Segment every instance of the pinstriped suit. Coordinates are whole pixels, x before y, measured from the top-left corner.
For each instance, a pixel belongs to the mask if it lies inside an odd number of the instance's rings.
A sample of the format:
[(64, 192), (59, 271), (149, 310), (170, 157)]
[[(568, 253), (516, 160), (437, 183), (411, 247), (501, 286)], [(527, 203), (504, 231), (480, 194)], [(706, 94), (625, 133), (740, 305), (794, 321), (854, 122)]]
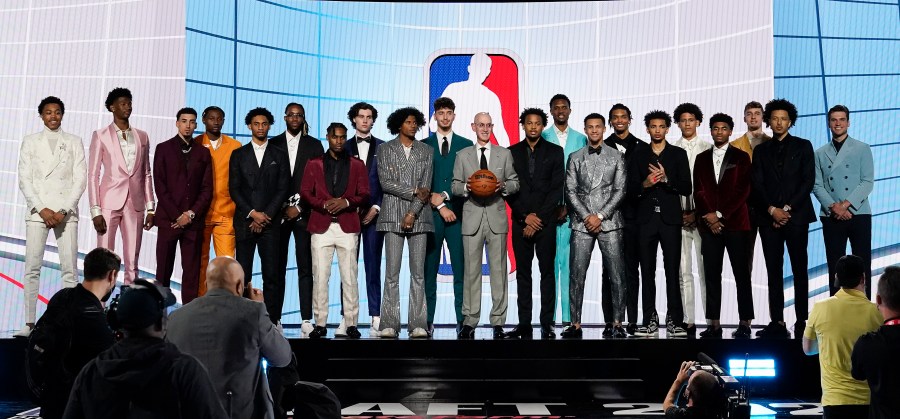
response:
[[(382, 204), (377, 223), (377, 230), (385, 232), (385, 244), (386, 266), (383, 296), (381, 307), (381, 331), (389, 329), (399, 333), (400, 323), (399, 278), (404, 240), (409, 240), (410, 287), (408, 313), (408, 328), (410, 332), (418, 328), (426, 329), (427, 325), (427, 312), (424, 293), (424, 268), (427, 239), (426, 233), (433, 231), (432, 211), (426, 208), (426, 204), (415, 198), (414, 192), (417, 187), (431, 188), (433, 167), (433, 147), (419, 141), (413, 141), (408, 159), (398, 137), (378, 146), (377, 155), (378, 174), (383, 193)], [(405, 215), (410, 212), (418, 215), (411, 231), (403, 231), (400, 225)]]

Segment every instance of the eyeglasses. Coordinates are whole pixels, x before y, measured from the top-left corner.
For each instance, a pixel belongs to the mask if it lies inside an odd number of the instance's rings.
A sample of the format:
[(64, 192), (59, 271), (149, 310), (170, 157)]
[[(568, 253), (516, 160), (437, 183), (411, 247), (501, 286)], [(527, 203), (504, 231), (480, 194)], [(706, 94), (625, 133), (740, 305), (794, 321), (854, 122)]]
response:
[(495, 125), (491, 123), (479, 123), (474, 125), (480, 129), (487, 128), (491, 128)]
[(286, 118), (294, 119), (295, 118), (305, 118), (305, 115), (301, 113), (290, 113), (285, 115)]

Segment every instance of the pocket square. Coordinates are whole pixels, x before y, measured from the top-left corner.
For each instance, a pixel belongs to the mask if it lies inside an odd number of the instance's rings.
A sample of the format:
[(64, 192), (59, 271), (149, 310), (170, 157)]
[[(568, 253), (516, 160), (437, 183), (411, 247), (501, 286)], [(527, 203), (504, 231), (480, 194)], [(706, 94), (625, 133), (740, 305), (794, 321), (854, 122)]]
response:
[(270, 165), (274, 165), (278, 164), (274, 161), (270, 162)]

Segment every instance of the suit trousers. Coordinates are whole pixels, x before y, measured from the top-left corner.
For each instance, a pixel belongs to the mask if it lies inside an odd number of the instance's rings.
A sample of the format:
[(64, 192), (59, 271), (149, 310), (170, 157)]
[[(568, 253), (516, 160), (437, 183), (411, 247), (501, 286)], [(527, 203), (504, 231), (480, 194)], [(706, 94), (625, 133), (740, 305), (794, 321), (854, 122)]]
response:
[[(362, 227), (361, 237), (362, 245), (363, 261), (366, 283), (368, 311), (370, 316), (381, 316), (381, 299), (382, 295), (381, 278), (382, 250), (383, 251), (385, 236), (384, 232), (377, 231), (377, 216), (370, 224)], [(359, 260), (359, 248), (358, 246), (356, 259)]]
[[(26, 244), (24, 285), (25, 303), (25, 323), (36, 323), (36, 307), (39, 290), (40, 275), (44, 257), (45, 247), (50, 230), (43, 222), (26, 221)], [(77, 220), (77, 215), (72, 214), (65, 217), (64, 221), (52, 229), (57, 243), (60, 268), (62, 275), (62, 286), (66, 288), (75, 287), (77, 282), (77, 253), (78, 249)]]
[(539, 231), (530, 238), (524, 238), (524, 226), (517, 223), (511, 225), (513, 253), (517, 262), (516, 279), (518, 318), (518, 324), (525, 326), (531, 326), (533, 301), (532, 290), (533, 278), (532, 273), (533, 257), (537, 256), (540, 274), (540, 300), (539, 322), (542, 327), (553, 327), (556, 301), (556, 283), (555, 278), (556, 268), (557, 232), (555, 228), (550, 228)]
[(752, 279), (754, 256), (757, 238), (759, 234), (759, 226), (756, 217), (755, 208), (748, 206), (749, 220), (750, 227), (749, 232), (745, 237), (746, 241), (745, 249), (747, 255), (746, 259), (748, 263), (748, 269)]
[[(280, 276), (279, 262), (280, 262), (278, 247), (279, 243), (279, 232), (277, 226), (268, 226), (260, 234), (249, 232), (243, 237), (236, 240), (236, 258), (244, 272), (246, 285), (252, 281), (254, 264), (254, 258), (257, 248), (259, 253), (266, 307), (270, 318), (275, 325), (281, 320), (283, 304), (284, 276)], [(277, 298), (279, 289), (282, 290), (281, 299)]]
[(463, 235), (464, 258), (465, 262), (464, 287), (462, 310), (464, 317), (464, 324), (473, 327), (477, 327), (480, 321), (482, 296), (482, 257), (486, 245), (488, 257), (492, 306), (490, 313), (490, 325), (495, 326), (501, 326), (505, 324), (507, 315), (508, 299), (507, 233), (496, 234), (491, 231), (487, 219), (487, 214), (483, 213), (479, 227), (474, 235)]
[(605, 323), (612, 323), (616, 321), (623, 321), (625, 317), (625, 305), (626, 287), (624, 281), (623, 242), (623, 232), (621, 228), (613, 231), (602, 231), (596, 235), (579, 231), (573, 230), (570, 245), (570, 285), (571, 319), (574, 324), (581, 324), (584, 292), (587, 273), (595, 241), (600, 248), (602, 265), (601, 286), (601, 304)]
[(340, 274), (342, 307), (345, 324), (348, 327), (357, 325), (359, 310), (358, 273), (358, 260), (355, 256), (358, 250), (359, 240), (359, 233), (344, 233), (338, 223), (332, 223), (326, 232), (321, 234), (312, 234), (310, 239), (313, 271), (313, 310), (316, 325), (324, 327), (327, 323), (328, 311), (329, 282), (333, 259), (336, 251)]
[(203, 230), (195, 229), (177, 229), (164, 225), (159, 225), (158, 230), (156, 253), (157, 264), (156, 277), (160, 285), (169, 287), (174, 268), (176, 252), (176, 246), (180, 246), (182, 271), (181, 288), (182, 304), (187, 304), (199, 295), (199, 277), (201, 242)]
[(778, 229), (772, 227), (771, 222), (767, 225), (761, 225), (759, 229), (766, 266), (768, 282), (768, 294), (769, 310), (771, 321), (784, 321), (783, 311), (785, 300), (784, 294), (785, 284), (783, 273), (784, 263), (784, 250), (786, 245), (790, 259), (793, 276), (794, 298), (794, 305), (797, 321), (806, 321), (808, 316), (808, 255), (807, 250), (809, 224), (789, 222)]
[(743, 321), (754, 319), (754, 313), (751, 278), (746, 261), (747, 253), (746, 248), (748, 231), (724, 231), (718, 235), (707, 232), (702, 233), (702, 252), (704, 256), (702, 268), (705, 272), (706, 292), (705, 312), (708, 319), (713, 320), (719, 320), (721, 311), (722, 277), (723, 261), (725, 250), (727, 249), (735, 281), (739, 319)]
[(454, 306), (457, 323), (462, 323), (464, 317), (462, 313), (464, 266), (463, 250), (460, 218), (451, 223), (446, 223), (436, 210), (434, 216), (434, 234), (428, 235), (425, 268), (425, 293), (428, 323), (433, 324), (436, 309), (437, 295), (437, 277), (443, 250), (443, 244), (446, 240), (451, 265), (453, 280)]
[[(623, 277), (625, 288), (625, 302), (627, 317), (629, 323), (637, 324), (638, 320), (637, 307), (638, 309), (638, 299), (640, 288), (640, 278), (639, 274), (640, 258), (640, 249), (638, 239), (638, 225), (632, 220), (626, 220), (622, 229), (623, 267)], [(603, 307), (604, 313), (612, 313), (612, 303)]]
[(820, 217), (829, 273), (829, 279), (830, 295), (834, 295), (839, 288), (834, 285), (835, 273), (834, 269), (838, 259), (846, 254), (848, 240), (853, 254), (863, 259), (865, 266), (864, 271), (866, 275), (865, 293), (867, 297), (871, 298), (871, 250), (872, 232), (871, 215), (867, 214), (861, 215), (854, 215), (851, 219), (844, 221), (837, 220), (831, 217)]
[(215, 219), (206, 221), (206, 223), (201, 240), (199, 294), (197, 295), (202, 296), (207, 292), (206, 283), (206, 272), (210, 258), (210, 242), (211, 238), (216, 257), (221, 256), (235, 257), (235, 236), (233, 224), (233, 219), (229, 217), (218, 217)]
[[(687, 324), (695, 324), (695, 300), (694, 284), (696, 283), (700, 286), (701, 304), (705, 312), (706, 292), (706, 285), (704, 269), (704, 252), (702, 252), (702, 239), (701, 234), (696, 227), (689, 228), (681, 227), (681, 258), (680, 281), (682, 300), (684, 311), (684, 322)], [(699, 282), (695, 282), (693, 271), (693, 252), (696, 251), (698, 265)]]
[(289, 259), (289, 246), (291, 237), (294, 237), (294, 253), (297, 270), (299, 300), (301, 320), (309, 320), (313, 318), (314, 272), (311, 245), (311, 236), (307, 228), (307, 219), (295, 219), (293, 220), (286, 220), (278, 226), (279, 232), (279, 274), (282, 279), (282, 287), (277, 290), (278, 294), (277, 298), (283, 305), (287, 272), (287, 266)]
[[(556, 240), (557, 246), (555, 258), (555, 269), (554, 271), (556, 283), (555, 289), (556, 293), (559, 297), (561, 311), (562, 323), (568, 323), (571, 321), (570, 316), (570, 295), (569, 288), (570, 268), (569, 264), (570, 254), (569, 244), (571, 239), (571, 229), (568, 220), (556, 226)], [(554, 308), (554, 317), (555, 315), (555, 306)]]
[(101, 214), (107, 222), (107, 230), (105, 234), (98, 236), (98, 246), (116, 252), (115, 240), (116, 232), (120, 230), (123, 244), (121, 253), (124, 266), (124, 283), (129, 286), (138, 276), (138, 264), (143, 232), (144, 212), (133, 210), (127, 202), (122, 209), (114, 210), (101, 209)]
[(407, 324), (410, 332), (418, 328), (427, 329), (427, 310), (425, 301), (424, 278), (424, 268), (427, 237), (428, 233), (407, 233), (385, 232), (385, 244), (386, 266), (380, 326), (381, 332), (389, 328), (399, 333), (401, 321), (400, 311), (399, 278), (403, 253), (404, 242), (408, 242), (409, 252), (410, 286), (408, 297), (408, 315)]
[(653, 213), (649, 222), (639, 225), (638, 242), (640, 250), (641, 281), (643, 289), (642, 293), (643, 321), (645, 325), (650, 321), (650, 317), (656, 312), (655, 306), (656, 300), (656, 278), (657, 248), (661, 245), (663, 256), (663, 262), (665, 275), (667, 310), (667, 318), (677, 323), (683, 319), (683, 307), (680, 292), (680, 273), (681, 225), (665, 225), (659, 213)]

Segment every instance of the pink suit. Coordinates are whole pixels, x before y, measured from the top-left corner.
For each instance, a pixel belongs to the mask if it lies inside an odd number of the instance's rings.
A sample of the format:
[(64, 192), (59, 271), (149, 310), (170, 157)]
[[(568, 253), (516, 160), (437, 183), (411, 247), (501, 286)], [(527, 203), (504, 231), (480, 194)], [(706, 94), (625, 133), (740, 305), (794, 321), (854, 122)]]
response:
[(143, 230), (143, 216), (148, 202), (154, 202), (154, 196), (149, 155), (150, 148), (148, 135), (144, 131), (131, 127), (135, 144), (135, 160), (132, 170), (128, 171), (124, 155), (118, 140), (115, 124), (106, 127), (93, 132), (90, 144), (88, 172), (88, 191), (90, 207), (99, 206), (108, 226), (106, 234), (98, 235), (98, 246), (115, 251), (115, 235), (120, 226), (123, 244), (124, 275), (126, 284), (131, 284), (137, 276), (137, 263), (140, 250)]

